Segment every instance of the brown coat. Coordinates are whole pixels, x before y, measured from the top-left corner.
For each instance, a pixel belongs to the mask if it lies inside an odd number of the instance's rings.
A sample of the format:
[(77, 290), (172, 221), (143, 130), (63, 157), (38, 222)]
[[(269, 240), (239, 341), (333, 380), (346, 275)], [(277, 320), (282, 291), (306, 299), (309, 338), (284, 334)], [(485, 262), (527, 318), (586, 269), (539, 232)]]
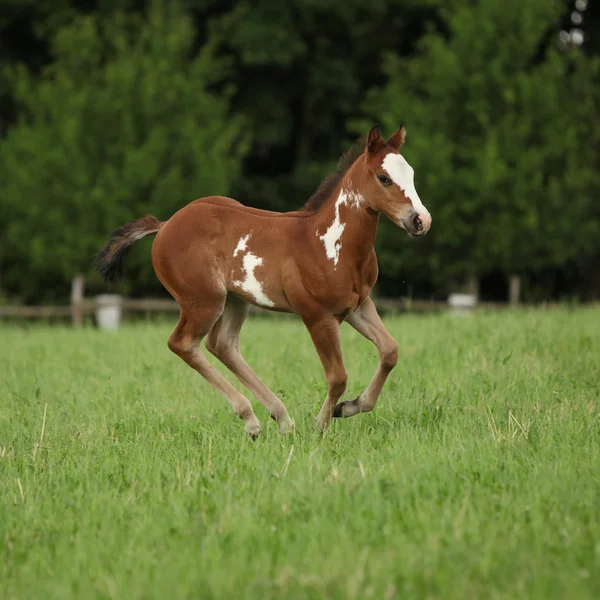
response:
[[(201, 340), (206, 337), (206, 345), (261, 401), (283, 432), (291, 431), (293, 424), (284, 405), (253, 372), (240, 354), (238, 337), (250, 303), (268, 310), (298, 313), (308, 329), (324, 367), (329, 393), (316, 420), (324, 430), (333, 416), (348, 416), (372, 410), (387, 376), (397, 361), (397, 345), (384, 327), (368, 295), (379, 274), (374, 246), (381, 212), (415, 238), (427, 233), (432, 219), (415, 192), (412, 169), (398, 152), (406, 134), (403, 126), (385, 143), (376, 127), (371, 130), (365, 146), (344, 155), (336, 172), (326, 179), (302, 210), (280, 213), (250, 208), (230, 198), (214, 196), (194, 200), (163, 223), (150, 216), (134, 221), (117, 230), (100, 254), (99, 269), (108, 281), (121, 277), (127, 250), (134, 241), (150, 233), (157, 233), (151, 252), (156, 276), (181, 306), (180, 320), (169, 340), (169, 347), (225, 395), (251, 435), (257, 435), (261, 427), (249, 401), (212, 368), (199, 348)], [(346, 388), (347, 376), (343, 365), (338, 328), (344, 319), (377, 345), (381, 358), (379, 367), (365, 392), (353, 401), (337, 403)]]

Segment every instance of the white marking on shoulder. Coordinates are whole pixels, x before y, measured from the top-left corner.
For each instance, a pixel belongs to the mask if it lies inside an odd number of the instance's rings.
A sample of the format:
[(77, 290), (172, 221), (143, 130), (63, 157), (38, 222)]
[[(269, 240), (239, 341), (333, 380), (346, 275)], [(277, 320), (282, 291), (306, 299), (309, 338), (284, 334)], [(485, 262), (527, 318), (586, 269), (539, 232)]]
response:
[[(234, 281), (233, 284), (239, 287), (244, 291), (252, 295), (259, 305), (271, 307), (275, 305), (265, 294), (261, 283), (257, 278), (254, 272), (256, 267), (263, 264), (263, 259), (257, 256), (251, 252), (247, 252), (243, 257), (243, 268), (245, 275), (245, 281)], [(246, 243), (249, 236), (246, 236), (245, 241)], [(243, 250), (247, 247), (244, 245)]]
[(385, 156), (381, 166), (386, 170), (393, 182), (397, 184), (411, 202), (416, 212), (425, 217), (430, 216), (428, 211), (422, 203), (416, 191), (414, 184), (414, 170), (401, 154), (394, 153), (390, 153)]
[(240, 252), (242, 252), (246, 250), (247, 246), (247, 244), (251, 236), (251, 234), (250, 233), (245, 236), (241, 237), (234, 251), (233, 256), (235, 257)]
[(316, 234), (322, 241), (325, 247), (326, 255), (328, 259), (333, 260), (336, 267), (339, 260), (339, 254), (342, 248), (341, 238), (346, 225), (340, 221), (340, 207), (343, 205), (348, 205), (352, 207), (358, 207), (364, 201), (364, 197), (360, 194), (350, 190), (346, 190), (342, 189), (336, 201), (334, 210), (335, 214), (334, 220), (323, 235), (319, 235), (318, 230)]

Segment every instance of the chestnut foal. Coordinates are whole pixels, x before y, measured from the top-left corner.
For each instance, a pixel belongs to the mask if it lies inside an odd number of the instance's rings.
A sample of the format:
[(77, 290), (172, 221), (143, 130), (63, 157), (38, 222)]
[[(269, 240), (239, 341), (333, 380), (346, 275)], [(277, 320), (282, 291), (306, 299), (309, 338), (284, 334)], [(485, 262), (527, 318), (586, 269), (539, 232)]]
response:
[[(378, 126), (371, 129), (366, 142), (342, 157), (337, 171), (328, 177), (300, 211), (280, 213), (249, 208), (230, 198), (214, 196), (194, 200), (163, 223), (150, 215), (130, 222), (115, 231), (98, 258), (98, 269), (108, 283), (122, 277), (126, 252), (135, 241), (149, 234), (157, 234), (152, 247), (152, 260), (157, 277), (180, 305), (180, 320), (168, 340), (168, 347), (223, 394), (252, 437), (259, 435), (260, 425), (250, 402), (210, 365), (199, 345), (206, 337), (206, 347), (252, 392), (278, 424), (281, 433), (290, 432), (294, 424), (281, 400), (264, 384), (245, 361), (239, 349), (239, 336), (250, 303), (268, 310), (297, 313), (310, 333), (324, 369), (329, 391), (316, 421), (325, 430), (332, 417), (347, 417), (372, 410), (390, 371), (396, 366), (398, 345), (384, 326), (369, 295), (379, 273), (374, 245), (380, 213), (384, 214), (414, 238), (426, 235), (432, 219), (416, 193), (412, 168), (398, 152), (405, 140), (405, 129), (401, 126), (386, 143), (381, 137)], [(338, 403), (348, 383), (340, 345), (339, 326), (344, 320), (377, 346), (381, 361), (367, 389), (354, 400)]]

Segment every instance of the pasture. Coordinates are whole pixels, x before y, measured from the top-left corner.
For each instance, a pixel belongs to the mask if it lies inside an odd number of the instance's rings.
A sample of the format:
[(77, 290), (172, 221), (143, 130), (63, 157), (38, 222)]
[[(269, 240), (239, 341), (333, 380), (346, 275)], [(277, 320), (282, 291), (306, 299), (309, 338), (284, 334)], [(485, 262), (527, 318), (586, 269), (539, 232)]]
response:
[[(600, 591), (600, 309), (519, 310), (462, 317), (439, 315), (390, 317), (384, 321), (400, 344), (400, 358), (373, 413), (335, 420), (324, 437), (312, 425), (327, 391), (322, 370), (307, 331), (297, 319), (249, 319), (241, 334), (242, 351), (259, 376), (282, 398), (296, 424), (295, 434), (282, 438), (262, 407), (251, 397), (264, 430), (253, 443), (223, 397), (167, 349), (166, 340), (174, 324), (128, 324), (116, 333), (45, 326), (0, 325), (0, 597), (4, 599), (51, 598), (151, 598), (330, 599), (599, 598)], [(343, 350), (350, 381), (344, 399), (354, 398), (368, 383), (378, 362), (375, 348), (348, 326), (343, 326)]]

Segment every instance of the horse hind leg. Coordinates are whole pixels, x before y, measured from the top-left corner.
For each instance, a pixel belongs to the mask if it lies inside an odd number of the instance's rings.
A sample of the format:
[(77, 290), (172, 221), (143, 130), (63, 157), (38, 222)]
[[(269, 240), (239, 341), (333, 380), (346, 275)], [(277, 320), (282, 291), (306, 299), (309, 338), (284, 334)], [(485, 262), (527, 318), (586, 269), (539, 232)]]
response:
[(272, 419), (278, 423), (280, 433), (286, 434), (292, 431), (293, 423), (284, 404), (262, 381), (254, 372), (245, 360), (239, 349), (239, 336), (241, 328), (247, 316), (249, 307), (247, 303), (233, 295), (228, 295), (223, 313), (214, 325), (206, 339), (206, 347), (214, 356), (218, 358), (261, 403), (269, 413)]
[(239, 392), (215, 369), (210, 364), (200, 348), (200, 343), (218, 319), (222, 311), (222, 303), (218, 308), (206, 309), (199, 308), (189, 309), (182, 308), (179, 322), (170, 336), (168, 343), (169, 348), (200, 374), (225, 397), (232, 407), (236, 415), (244, 421), (246, 430), (254, 439), (259, 435), (261, 427), (249, 400)]

